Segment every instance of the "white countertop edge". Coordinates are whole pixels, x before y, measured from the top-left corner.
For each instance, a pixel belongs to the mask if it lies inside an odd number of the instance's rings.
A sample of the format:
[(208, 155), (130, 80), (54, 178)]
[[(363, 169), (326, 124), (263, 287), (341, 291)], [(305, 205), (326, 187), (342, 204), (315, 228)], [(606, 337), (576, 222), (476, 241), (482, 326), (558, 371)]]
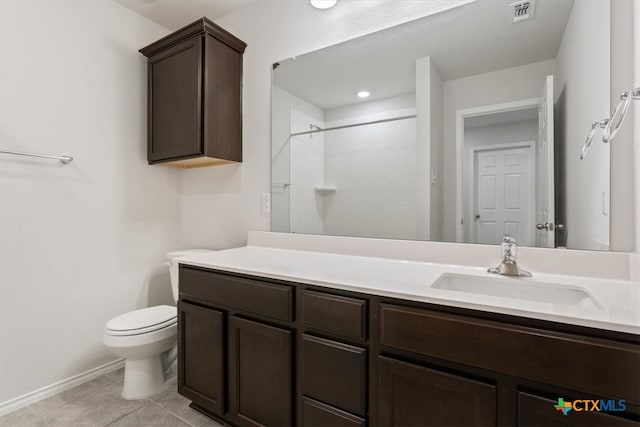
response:
[[(604, 319), (597, 319), (607, 313), (595, 310), (579, 310), (582, 317), (565, 313), (552, 312), (554, 306), (549, 304), (495, 297), (473, 295), (474, 299), (482, 300), (482, 303), (478, 302), (464, 301), (471, 295), (462, 295), (454, 292), (437, 290), (440, 294), (444, 294), (448, 297), (438, 297), (421, 295), (342, 282), (334, 280), (325, 281), (294, 274), (277, 274), (264, 269), (243, 267), (213, 260), (201, 260), (202, 254), (179, 259), (179, 263), (205, 268), (299, 283), (354, 292), (371, 294), (379, 296), (433, 304), (515, 316), (587, 327), (621, 332), (640, 335), (640, 324), (622, 323)], [(616, 282), (625, 286), (638, 286), (628, 281), (616, 281), (612, 280), (607, 282), (614, 286)], [(598, 279), (583, 278), (571, 276), (565, 276), (572, 281), (581, 280), (591, 282)], [(378, 258), (378, 260), (405, 263), (432, 264), (413, 261), (401, 261)], [(349, 255), (343, 256), (374, 260), (377, 258)], [(212, 254), (241, 250), (250, 248), (246, 247), (226, 251), (216, 252)], [(339, 255), (314, 252), (310, 254), (341, 256)], [(590, 318), (584, 317), (585, 313), (590, 313), (594, 317)], [(277, 251), (289, 251), (285, 249), (275, 249)], [(529, 309), (521, 307), (528, 304)], [(294, 251), (302, 254), (306, 251)], [(260, 249), (274, 249), (260, 247)], [(502, 302), (506, 305), (497, 305)], [(565, 311), (571, 311), (568, 307)], [(481, 271), (476, 268), (470, 268), (476, 270)], [(549, 276), (543, 274), (539, 276)]]

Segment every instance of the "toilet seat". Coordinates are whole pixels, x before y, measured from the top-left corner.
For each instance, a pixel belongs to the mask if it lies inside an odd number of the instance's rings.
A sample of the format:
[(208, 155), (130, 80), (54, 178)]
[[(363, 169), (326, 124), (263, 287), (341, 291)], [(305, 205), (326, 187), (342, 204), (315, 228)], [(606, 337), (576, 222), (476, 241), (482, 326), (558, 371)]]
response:
[(138, 335), (152, 332), (174, 326), (177, 322), (177, 311), (176, 307), (165, 305), (161, 305), (133, 311), (116, 317), (107, 322), (105, 332), (107, 335), (118, 336), (125, 336)]

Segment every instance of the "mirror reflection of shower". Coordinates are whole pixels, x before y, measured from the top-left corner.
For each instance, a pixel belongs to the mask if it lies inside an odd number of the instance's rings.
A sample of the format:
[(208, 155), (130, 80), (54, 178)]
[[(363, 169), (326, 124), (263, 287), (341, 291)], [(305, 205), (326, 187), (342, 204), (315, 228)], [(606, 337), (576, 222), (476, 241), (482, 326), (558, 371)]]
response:
[[(273, 73), (272, 120), (273, 143), (272, 230), (297, 233), (497, 244), (504, 233), (512, 234), (521, 246), (555, 247), (607, 250), (609, 246), (609, 144), (594, 144), (585, 160), (577, 158), (589, 125), (596, 119), (610, 116), (610, 58), (613, 4), (608, 1), (538, 0), (532, 18), (511, 23), (504, 15), (512, 9), (510, 0), (470, 2), (433, 15), (277, 63)], [(519, 134), (514, 133), (520, 121), (528, 123)], [(358, 92), (367, 90), (369, 98), (358, 98)], [(475, 141), (484, 132), (486, 139)], [(512, 117), (517, 112), (527, 117)]]
[[(281, 215), (271, 224), (274, 231), (315, 234), (347, 235), (416, 238), (417, 220), (415, 192), (407, 189), (417, 187), (416, 164), (416, 132), (415, 103), (412, 94), (374, 103), (375, 112), (371, 113), (373, 103), (363, 103), (335, 109), (319, 109), (282, 91), (277, 91), (275, 97), (285, 98), (273, 103), (288, 110), (289, 137), (282, 135), (287, 142), (283, 143), (278, 157), (289, 157), (289, 162), (273, 160), (279, 167), (273, 169), (273, 198), (280, 211), (288, 210), (288, 222)], [(278, 187), (275, 176), (291, 185)]]

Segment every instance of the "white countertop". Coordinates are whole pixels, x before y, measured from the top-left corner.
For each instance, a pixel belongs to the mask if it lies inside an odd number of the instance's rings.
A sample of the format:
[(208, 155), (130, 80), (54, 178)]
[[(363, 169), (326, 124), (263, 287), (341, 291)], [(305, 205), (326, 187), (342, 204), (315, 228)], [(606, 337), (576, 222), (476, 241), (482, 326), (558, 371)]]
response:
[[(180, 263), (196, 266), (358, 292), (409, 300), (518, 316), (636, 334), (640, 334), (640, 292), (638, 284), (630, 281), (594, 278), (532, 272), (533, 278), (508, 278), (487, 273), (485, 268), (358, 256), (252, 246), (192, 255), (178, 259)], [(430, 287), (444, 273), (448, 273), (489, 277), (495, 280), (520, 280), (583, 287), (600, 303), (602, 308), (585, 308), (566, 305), (438, 289)]]

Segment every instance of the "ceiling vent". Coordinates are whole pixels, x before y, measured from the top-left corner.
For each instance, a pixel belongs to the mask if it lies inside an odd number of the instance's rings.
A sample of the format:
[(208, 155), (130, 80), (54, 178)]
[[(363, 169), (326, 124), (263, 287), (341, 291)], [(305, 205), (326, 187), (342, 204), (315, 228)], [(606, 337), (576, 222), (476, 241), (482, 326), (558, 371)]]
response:
[(511, 22), (515, 23), (527, 20), (533, 18), (535, 6), (535, 0), (524, 0), (514, 3), (510, 4), (511, 10)]

